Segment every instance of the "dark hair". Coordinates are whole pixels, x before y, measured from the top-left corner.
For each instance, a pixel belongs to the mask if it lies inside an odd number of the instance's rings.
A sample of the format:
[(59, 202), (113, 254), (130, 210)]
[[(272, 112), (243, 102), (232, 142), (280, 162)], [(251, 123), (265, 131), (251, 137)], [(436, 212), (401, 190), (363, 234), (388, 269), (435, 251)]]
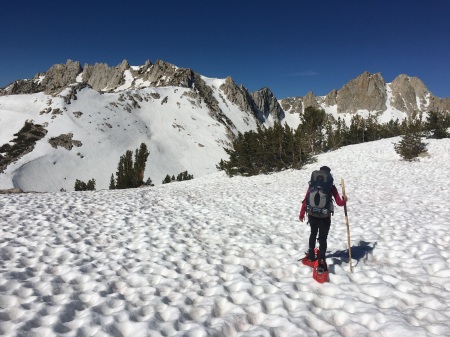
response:
[(319, 168), (321, 169), (320, 170), (324, 171), (331, 172), (331, 169), (327, 166), (323, 166)]

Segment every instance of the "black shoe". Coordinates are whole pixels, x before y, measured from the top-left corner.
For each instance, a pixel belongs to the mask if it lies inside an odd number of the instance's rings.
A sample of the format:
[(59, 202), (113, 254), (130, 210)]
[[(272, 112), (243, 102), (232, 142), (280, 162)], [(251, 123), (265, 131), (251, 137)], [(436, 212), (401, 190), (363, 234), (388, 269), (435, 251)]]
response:
[(328, 269), (327, 270), (327, 265), (325, 261), (323, 260), (321, 260), (318, 262), (317, 273), (321, 274), (325, 273)]
[(308, 261), (312, 262), (315, 261), (316, 261), (316, 259), (315, 250), (313, 249), (309, 249), (308, 254)]

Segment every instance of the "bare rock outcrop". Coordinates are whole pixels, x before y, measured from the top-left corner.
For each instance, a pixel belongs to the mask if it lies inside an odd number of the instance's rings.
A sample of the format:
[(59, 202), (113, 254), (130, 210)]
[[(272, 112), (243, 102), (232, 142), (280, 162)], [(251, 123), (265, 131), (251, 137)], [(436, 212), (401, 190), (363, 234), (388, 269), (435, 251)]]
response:
[(73, 61), (69, 59), (65, 64), (55, 64), (46, 72), (37, 73), (32, 79), (24, 79), (15, 81), (4, 89), (0, 94), (5, 95), (30, 94), (40, 92), (44, 92), (47, 94), (56, 94), (63, 90), (66, 87), (76, 82), (77, 75), (81, 73), (82, 69), (80, 63), (77, 61)]
[(195, 90), (199, 93), (200, 97), (204, 100), (210, 111), (209, 114), (216, 120), (223, 124), (229, 131), (236, 128), (233, 122), (223, 112), (220, 108), (217, 100), (213, 94), (212, 88), (206, 84), (199, 74), (193, 72), (194, 76), (194, 81), (193, 86)]
[(15, 138), (8, 143), (0, 146), (0, 173), (4, 172), (8, 165), (24, 156), (26, 154), (32, 152), (35, 146), (36, 142), (43, 138), (47, 133), (44, 125), (34, 124), (33, 121), (26, 121), (24, 125), (18, 133), (14, 134)]
[(261, 124), (271, 115), (275, 121), (281, 121), (284, 117), (284, 111), (278, 101), (269, 88), (266, 87), (252, 93), (249, 93), (247, 89), (243, 86), (238, 86), (231, 77), (227, 77), (220, 88), (224, 93), (229, 101), (237, 105), (243, 111), (251, 113)]
[(231, 77), (227, 77), (224, 83), (220, 87), (220, 91), (221, 89), (229, 101), (235, 104), (243, 111), (250, 113), (254, 113), (255, 109), (253, 100), (250, 95), (248, 91), (245, 87), (241, 85), (239, 86), (235, 83)]
[(337, 104), (337, 93), (338, 93), (336, 89), (334, 89), (326, 95), (324, 100), (324, 104), (327, 106), (333, 106)]
[(367, 71), (344, 85), (337, 93), (336, 101), (337, 105), (337, 111), (340, 113), (355, 113), (359, 110), (366, 110), (376, 112), (385, 111), (387, 107), (386, 106), (387, 92), (385, 82), (380, 73), (371, 74)]
[(12, 189), (8, 189), (0, 190), (0, 194), (16, 194), (23, 193), (23, 190), (22, 190), (18, 188), (10, 188)]
[(70, 151), (73, 147), (74, 146), (78, 147), (82, 146), (82, 145), (81, 141), (71, 139), (73, 138), (73, 134), (71, 133), (67, 133), (69, 134), (62, 134), (56, 137), (49, 138), (49, 142), (51, 146), (55, 148), (62, 147)]
[(172, 64), (165, 62), (161, 60), (157, 60), (154, 65), (148, 60), (143, 67), (141, 67), (137, 73), (137, 78), (150, 82), (150, 86), (158, 87), (163, 86), (174, 86), (187, 87), (192, 88), (194, 81), (194, 73), (191, 69), (185, 68), (179, 68)]
[(303, 98), (303, 103), (304, 109), (309, 108), (307, 107), (312, 107), (316, 109), (320, 109), (320, 107), (318, 101), (318, 97), (311, 91), (309, 91)]
[(258, 116), (260, 113), (264, 120), (271, 116), (275, 121), (280, 122), (285, 116), (284, 110), (281, 107), (278, 101), (271, 91), (267, 86), (261, 89), (250, 94), (254, 102), (254, 104), (258, 110)]
[(427, 97), (430, 93), (422, 81), (416, 77), (410, 77), (404, 74), (401, 74), (395, 78), (390, 85), (392, 92), (392, 100), (391, 102), (392, 106), (401, 111), (405, 112), (410, 116), (426, 109), (427, 103)]
[(443, 112), (445, 112), (450, 113), (450, 98), (438, 98), (432, 95), (430, 95), (430, 102), (428, 107), (428, 111)]
[(293, 114), (291, 113), (296, 113), (301, 114), (303, 110), (303, 101), (302, 97), (287, 97), (289, 98), (285, 98), (280, 101), (280, 104), (284, 111)]
[(56, 64), (51, 67), (45, 74), (40, 84), (41, 88), (43, 88), (46, 94), (54, 94), (60, 91), (69, 85), (76, 82), (77, 75), (81, 73), (82, 69), (81, 64), (77, 61), (73, 61), (69, 59), (65, 64)]
[(21, 80), (17, 80), (12, 83), (4, 89), (0, 91), (0, 96), (3, 95), (10, 95), (29, 94), (36, 93), (42, 91), (42, 89), (38, 81), (37, 81), (33, 79), (23, 79)]
[(104, 63), (96, 63), (92, 65), (85, 64), (84, 69), (82, 73), (82, 80), (89, 85), (95, 90), (100, 91), (105, 91), (109, 90), (114, 89), (121, 85), (125, 82), (124, 73), (126, 70), (130, 69), (130, 66), (126, 60), (123, 60), (118, 66), (114, 67), (110, 67)]

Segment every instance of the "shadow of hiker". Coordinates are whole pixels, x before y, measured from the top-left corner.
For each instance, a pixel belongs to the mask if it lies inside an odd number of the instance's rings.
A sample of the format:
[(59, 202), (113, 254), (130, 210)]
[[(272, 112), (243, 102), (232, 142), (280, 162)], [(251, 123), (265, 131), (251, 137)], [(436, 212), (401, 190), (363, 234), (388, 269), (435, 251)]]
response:
[[(368, 260), (369, 256), (371, 256), (378, 242), (373, 243), (362, 241), (360, 241), (357, 246), (352, 246), (351, 249), (352, 260), (357, 260), (356, 266), (361, 260), (364, 262)], [(349, 257), (348, 250), (339, 250), (327, 255), (327, 258), (331, 258), (333, 262), (333, 266), (338, 265), (345, 263), (349, 263)]]

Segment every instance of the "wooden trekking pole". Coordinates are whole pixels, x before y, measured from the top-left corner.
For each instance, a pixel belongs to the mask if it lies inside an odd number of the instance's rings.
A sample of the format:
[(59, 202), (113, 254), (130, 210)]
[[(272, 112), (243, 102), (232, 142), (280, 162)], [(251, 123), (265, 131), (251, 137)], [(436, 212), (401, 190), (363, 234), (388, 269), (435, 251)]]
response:
[[(344, 205), (344, 209), (346, 224), (347, 229), (348, 245), (348, 250), (350, 267), (350, 271), (353, 272), (352, 263), (351, 249), (350, 236), (350, 231), (349, 226), (347, 208), (346, 203), (346, 201)], [(341, 179), (342, 194), (344, 199), (346, 199), (346, 197), (344, 179)]]

